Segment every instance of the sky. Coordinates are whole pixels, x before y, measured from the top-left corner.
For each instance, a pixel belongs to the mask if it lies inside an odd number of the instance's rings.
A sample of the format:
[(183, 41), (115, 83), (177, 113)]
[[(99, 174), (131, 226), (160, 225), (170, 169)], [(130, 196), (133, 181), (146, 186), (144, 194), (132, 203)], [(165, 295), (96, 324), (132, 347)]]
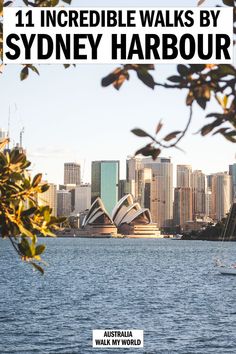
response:
[[(12, 141), (19, 142), (20, 131), (24, 126), (23, 144), (32, 163), (33, 172), (43, 172), (45, 180), (59, 184), (63, 182), (63, 162), (75, 161), (81, 164), (83, 182), (90, 182), (91, 160), (121, 160), (121, 178), (125, 178), (125, 161), (127, 156), (132, 156), (136, 150), (148, 143), (147, 139), (136, 137), (129, 131), (137, 126), (153, 133), (160, 119), (164, 122), (163, 136), (171, 131), (184, 127), (188, 118), (189, 111), (185, 104), (186, 92), (158, 88), (152, 90), (143, 85), (132, 72), (130, 81), (125, 83), (119, 92), (112, 87), (101, 88), (101, 79), (110, 72), (114, 70), (117, 65), (96, 65), (79, 65), (75, 68), (64, 69), (62, 65), (43, 65), (39, 66), (40, 76), (32, 73), (28, 79), (21, 82), (19, 76), (21, 66), (8, 64), (0, 78), (1, 102), (1, 118), (0, 127), (7, 130), (9, 111), (10, 106), (10, 134)], [(215, 111), (217, 107), (213, 102), (208, 105), (207, 112), (194, 105), (194, 120), (188, 135), (180, 145), (185, 153), (174, 149), (166, 151), (161, 156), (172, 156), (173, 163), (191, 164), (194, 169), (200, 169), (207, 173), (211, 173), (228, 170), (228, 165), (235, 162), (236, 146), (219, 136), (203, 138), (195, 134), (203, 124), (207, 124), (206, 113)], [(176, 6), (178, 1), (178, 6), (196, 6), (196, 0), (177, 0), (155, 1), (151, 0), (99, 1), (72, 1), (73, 6)], [(154, 74), (156, 80), (162, 82), (176, 72), (176, 65), (163, 65), (157, 65)], [(215, 6), (219, 1), (207, 0), (206, 6)]]

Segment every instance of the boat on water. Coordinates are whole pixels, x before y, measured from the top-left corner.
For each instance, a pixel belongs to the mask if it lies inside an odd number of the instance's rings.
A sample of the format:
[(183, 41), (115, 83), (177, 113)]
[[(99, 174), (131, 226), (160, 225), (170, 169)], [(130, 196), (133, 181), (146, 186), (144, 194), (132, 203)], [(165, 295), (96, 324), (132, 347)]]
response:
[[(222, 239), (221, 246), (221, 250), (224, 243), (224, 241), (234, 241), (235, 239), (236, 223), (236, 202), (234, 201), (230, 209), (224, 228), (221, 235), (221, 241)], [(220, 274), (225, 275), (236, 275), (236, 263), (231, 263), (231, 265), (229, 260), (227, 263), (223, 261), (219, 258), (218, 258), (216, 259), (215, 260), (215, 265), (217, 268)]]
[(215, 261), (215, 265), (218, 269), (219, 273), (223, 275), (236, 275), (236, 264), (226, 265), (228, 264), (223, 263), (220, 259), (216, 259)]
[(223, 275), (236, 275), (236, 268), (228, 267), (221, 267), (223, 268), (219, 268), (219, 272)]
[(177, 235), (173, 235), (173, 237), (171, 237), (171, 240), (181, 240), (183, 236), (184, 235), (179, 234), (175, 234)]

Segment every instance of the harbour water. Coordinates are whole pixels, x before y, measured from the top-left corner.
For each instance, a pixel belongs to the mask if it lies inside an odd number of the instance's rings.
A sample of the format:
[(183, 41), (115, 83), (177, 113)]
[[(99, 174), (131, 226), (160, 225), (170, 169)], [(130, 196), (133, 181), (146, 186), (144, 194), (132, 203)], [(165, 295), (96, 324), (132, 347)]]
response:
[[(218, 242), (186, 241), (176, 241), (165, 239), (139, 240), (135, 239), (99, 239), (60, 238), (46, 239), (47, 249), (44, 258), (49, 263), (44, 276), (32, 271), (30, 266), (19, 261), (7, 240), (0, 240), (0, 353), (31, 354), (35, 353), (44, 354), (51, 353), (55, 354), (120, 353), (173, 354), (224, 354), (236, 352), (236, 277), (219, 275), (213, 265), (213, 257), (217, 255), (221, 246)], [(92, 349), (92, 329), (144, 329), (144, 349)], [(222, 253), (236, 262), (236, 243), (225, 243), (222, 248)]]

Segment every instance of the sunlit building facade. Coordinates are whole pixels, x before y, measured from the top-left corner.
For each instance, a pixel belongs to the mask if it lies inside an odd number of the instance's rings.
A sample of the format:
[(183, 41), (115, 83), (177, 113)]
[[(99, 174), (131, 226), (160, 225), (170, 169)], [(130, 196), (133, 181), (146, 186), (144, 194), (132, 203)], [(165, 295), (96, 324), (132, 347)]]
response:
[(80, 185), (81, 181), (80, 166), (80, 164), (73, 162), (66, 162), (68, 163), (64, 163), (64, 183), (65, 185), (69, 184)]
[(108, 213), (111, 214), (114, 207), (118, 201), (119, 174), (120, 166), (119, 161), (112, 161), (92, 161), (92, 173), (91, 194), (91, 198), (92, 204), (98, 197), (101, 198)]
[(150, 205), (150, 209), (153, 220), (157, 224), (159, 228), (171, 227), (173, 223), (173, 165), (170, 158), (158, 158), (155, 162), (148, 158), (143, 160), (143, 164), (145, 168), (151, 168), (152, 172), (152, 178), (150, 191), (151, 191)]
[(44, 181), (46, 183), (49, 185), (49, 189), (45, 192), (44, 193), (40, 193), (37, 195), (38, 203), (40, 206), (44, 206), (49, 205), (49, 206), (52, 210), (52, 216), (57, 216), (57, 187), (56, 185), (52, 183), (48, 183)]
[(72, 210), (71, 209), (71, 193), (67, 190), (58, 190), (57, 193), (57, 216), (62, 217), (60, 216), (64, 216), (66, 217), (70, 216)]
[(231, 176), (227, 173), (218, 173), (213, 176), (212, 183), (212, 216), (213, 220), (219, 221), (226, 216), (230, 209), (232, 201), (232, 176)]
[(173, 212), (174, 222), (174, 226), (179, 226), (183, 227), (186, 222), (188, 221), (192, 221), (192, 214), (193, 216), (192, 209), (192, 189), (189, 187), (181, 187), (179, 188), (175, 188), (174, 195), (174, 203)]

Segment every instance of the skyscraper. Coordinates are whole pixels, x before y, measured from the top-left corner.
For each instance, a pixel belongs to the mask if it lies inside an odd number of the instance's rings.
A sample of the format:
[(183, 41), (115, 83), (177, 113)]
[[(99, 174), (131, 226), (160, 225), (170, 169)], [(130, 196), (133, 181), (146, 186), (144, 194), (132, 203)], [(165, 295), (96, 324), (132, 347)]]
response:
[(232, 199), (232, 176), (231, 176), (227, 173), (218, 173), (214, 175), (213, 174), (212, 183), (212, 217), (213, 219), (218, 221), (225, 217), (226, 215), (229, 211), (231, 205)]
[(135, 199), (142, 207), (146, 207), (144, 206), (148, 204), (150, 209), (150, 188), (152, 177), (152, 170), (153, 169), (144, 167), (136, 171), (135, 190)]
[(86, 210), (87, 209), (89, 209), (91, 205), (91, 185), (89, 184), (83, 184), (79, 186), (76, 186), (75, 191), (75, 214), (77, 214)]
[(187, 188), (191, 187), (191, 181), (192, 167), (189, 165), (177, 165), (177, 188), (178, 188), (182, 187)]
[(38, 194), (37, 198), (38, 200), (38, 204), (41, 206), (49, 205), (49, 206), (52, 210), (52, 216), (57, 216), (57, 192), (56, 185), (52, 183), (49, 183), (45, 182), (45, 181), (43, 182), (49, 184), (49, 188), (46, 192)]
[(142, 188), (142, 176), (141, 178), (142, 170), (142, 159), (140, 158), (135, 157), (131, 157), (126, 160), (126, 179), (127, 181), (130, 185), (131, 189), (130, 193), (133, 195), (134, 199), (140, 202), (141, 202), (141, 195), (140, 195)]
[(128, 194), (130, 194), (134, 197), (133, 191), (135, 190), (135, 181), (133, 180), (129, 181), (125, 180), (120, 180), (119, 183), (119, 200), (123, 197)]
[(57, 193), (57, 216), (61, 217), (62, 216), (68, 217), (71, 213), (71, 195), (70, 191), (66, 190), (58, 190)]
[(229, 173), (232, 177), (232, 202), (235, 197), (236, 199), (236, 163), (235, 163), (231, 165), (229, 165)]
[(207, 188), (207, 179), (205, 174), (200, 170), (194, 170), (192, 174), (192, 183), (191, 181), (193, 196), (193, 214), (194, 218), (201, 217), (205, 217), (206, 215), (206, 208)]
[(131, 181), (136, 179), (136, 171), (140, 170), (142, 167), (142, 159), (140, 158), (135, 157), (131, 157), (126, 160), (126, 179), (127, 181)]
[(188, 221), (192, 221), (192, 189), (188, 187), (182, 187), (178, 188), (175, 188), (174, 195), (174, 206), (173, 210), (174, 218), (174, 226), (179, 226), (183, 227), (186, 222)]
[(5, 139), (7, 136), (7, 131), (6, 133), (3, 129), (2, 131), (2, 128), (0, 128), (0, 140)]
[(148, 158), (143, 160), (143, 166), (147, 168), (151, 168), (152, 172), (151, 191), (151, 206), (150, 208), (152, 216), (154, 222), (158, 224), (158, 227), (168, 227), (172, 226), (173, 220), (173, 165), (170, 158), (160, 158), (155, 161), (153, 161)]
[(92, 204), (96, 198), (100, 197), (102, 200), (108, 213), (112, 214), (111, 213), (118, 200), (119, 173), (119, 161), (92, 161), (92, 175), (91, 194), (91, 198)]
[(80, 165), (77, 163), (71, 162), (67, 162), (69, 163), (64, 163), (64, 184), (71, 184), (80, 185), (81, 181), (80, 172)]

